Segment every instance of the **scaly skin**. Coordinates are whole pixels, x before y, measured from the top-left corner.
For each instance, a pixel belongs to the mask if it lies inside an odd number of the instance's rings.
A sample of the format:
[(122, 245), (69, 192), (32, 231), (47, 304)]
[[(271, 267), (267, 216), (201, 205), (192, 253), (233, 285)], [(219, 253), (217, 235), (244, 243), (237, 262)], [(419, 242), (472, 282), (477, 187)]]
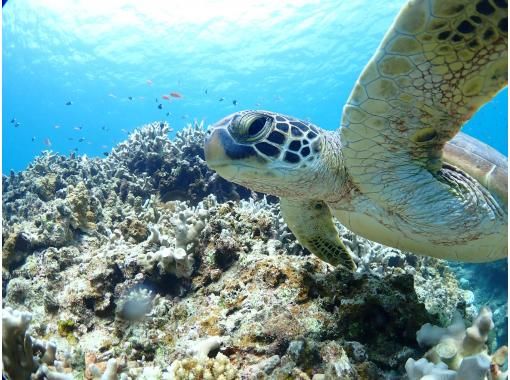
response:
[[(313, 248), (306, 243), (316, 237), (298, 235), (312, 227), (307, 218), (314, 218), (313, 214), (306, 212), (308, 202), (323, 201), (334, 215), (348, 228), (361, 235), (389, 246), (428, 256), (474, 262), (496, 260), (506, 255), (506, 215), (505, 204), (492, 196), (490, 192), (469, 175), (447, 163), (437, 175), (444, 187), (451, 186), (452, 191), (444, 192), (449, 196), (456, 192), (466, 208), (470, 206), (471, 212), (468, 216), (458, 213), (450, 217), (458, 216), (457, 223), (451, 226), (437, 219), (435, 204), (427, 199), (427, 193), (423, 193), (420, 216), (429, 215), (431, 222), (427, 227), (406, 219), (395, 209), (385, 208), (363, 193), (352, 179), (343, 162), (342, 149), (338, 134), (322, 130), (305, 122), (307, 126), (312, 127), (316, 137), (307, 146), (312, 146), (316, 143), (317, 150), (296, 163), (287, 162), (283, 159), (292, 141), (303, 141), (304, 137), (294, 136), (287, 132), (281, 144), (274, 144), (280, 152), (274, 157), (265, 155), (253, 148), (262, 141), (268, 143), (267, 138), (277, 127), (276, 116), (286, 119), (286, 123), (299, 121), (290, 117), (264, 111), (245, 111), (229, 116), (210, 128), (206, 140), (205, 149), (208, 165), (219, 173), (222, 177), (257, 191), (264, 192), (292, 201), (293, 207), (288, 211), (293, 221), (297, 220), (305, 226), (292, 229), (299, 241), (313, 252)], [(506, 163), (496, 151), (472, 138), (467, 139), (461, 134), (448, 144), (458, 147), (457, 141), (462, 141), (464, 145), (463, 155), (469, 157), (472, 151), (477, 151), (470, 162), (464, 157), (462, 161), (465, 168), (475, 170), (479, 169), (475, 164), (482, 158), (488, 162), (492, 160), (501, 165)], [(233, 121), (235, 116), (252, 115), (273, 121), (267, 125), (267, 131), (254, 142), (236, 141), (230, 130), (244, 128)], [(464, 233), (468, 222), (472, 224), (469, 233), (478, 234), (477, 238), (463, 240), (458, 237)], [(491, 182), (499, 187), (507, 186), (501, 176), (495, 176)], [(303, 203), (301, 218), (295, 210), (299, 201)], [(462, 157), (451, 153), (448, 158), (459, 161)], [(486, 228), (487, 215), (492, 216), (490, 228)], [(332, 254), (316, 252), (319, 257), (328, 257)], [(432, 194), (432, 199), (436, 202), (438, 194)], [(497, 166), (498, 170), (506, 171), (506, 167)], [(485, 146), (485, 151), (480, 150), (479, 146)], [(333, 263), (340, 260), (328, 259)], [(492, 174), (498, 172), (491, 169)]]
[[(314, 202), (323, 202), (341, 222), (356, 233), (387, 245), (425, 255), (472, 262), (496, 260), (507, 256), (506, 161), (492, 149), (462, 135), (448, 143), (472, 115), (507, 84), (507, 6), (505, 1), (435, 0), (411, 0), (403, 8), (359, 78), (344, 109), (341, 127), (337, 134), (322, 131), (308, 123), (266, 111), (244, 111), (227, 117), (211, 129), (205, 145), (208, 164), (226, 178), (253, 189), (283, 197), (282, 212), (300, 241), (319, 256), (331, 262), (348, 262), (343, 248), (332, 238), (314, 245), (320, 234), (332, 229), (329, 214), (315, 216)], [(306, 229), (307, 218), (321, 219), (316, 228)], [(327, 246), (328, 252), (319, 252)]]

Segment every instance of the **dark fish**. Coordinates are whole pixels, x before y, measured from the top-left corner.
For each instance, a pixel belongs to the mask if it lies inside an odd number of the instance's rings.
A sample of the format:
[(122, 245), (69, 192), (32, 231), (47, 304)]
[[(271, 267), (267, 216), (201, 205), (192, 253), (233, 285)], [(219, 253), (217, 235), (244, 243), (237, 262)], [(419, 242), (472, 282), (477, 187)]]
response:
[(75, 158), (75, 154), (72, 150), (70, 153), (70, 158), (73, 159)]
[(82, 142), (86, 139), (83, 138), (79, 138), (78, 141), (79, 142), (81, 143)]
[(12, 120), (11, 118), (11, 123), (15, 123), (16, 121), (16, 120), (14, 117)]
[(101, 128), (102, 130), (106, 131), (107, 130), (106, 126), (103, 125)]
[(159, 102), (158, 97), (157, 99), (156, 97), (155, 102)]
[(222, 102), (224, 99), (224, 97), (222, 97), (218, 99), (220, 100), (218, 101)]
[(232, 104), (236, 106), (238, 102), (236, 101), (238, 100), (234, 100), (233, 99)]
[(14, 125), (15, 128), (16, 126), (16, 128), (20, 126), (21, 124), (18, 122), (17, 121)]
[(168, 112), (167, 111), (166, 116), (170, 116), (170, 112)]
[(72, 137), (68, 137), (69, 142), (70, 141), (73, 141), (75, 139)]
[(68, 106), (69, 106), (73, 104), (72, 101), (68, 101), (64, 104)]
[(208, 90), (206, 88), (204, 92), (207, 96), (208, 93)]
[(36, 138), (34, 135), (31, 140), (32, 140), (33, 143), (36, 139)]
[(161, 105), (160, 103), (158, 106), (159, 109), (162, 109), (163, 107), (162, 103)]
[(110, 156), (109, 155), (109, 153), (107, 152), (103, 152), (103, 155), (106, 157)]
[(133, 100), (133, 97), (132, 96), (128, 96), (129, 101), (130, 100)]

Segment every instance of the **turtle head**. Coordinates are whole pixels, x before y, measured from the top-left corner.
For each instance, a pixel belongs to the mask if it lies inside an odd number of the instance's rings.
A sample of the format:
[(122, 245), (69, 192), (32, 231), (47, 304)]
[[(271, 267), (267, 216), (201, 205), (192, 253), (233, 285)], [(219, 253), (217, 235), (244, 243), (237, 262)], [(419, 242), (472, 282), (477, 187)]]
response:
[[(313, 183), (317, 188), (317, 175), (320, 164), (321, 151), (323, 147), (325, 135), (321, 130), (310, 123), (267, 111), (250, 111), (238, 112), (228, 116), (208, 128), (205, 140), (205, 156), (209, 167), (226, 179), (254, 190), (279, 196), (298, 195), (309, 195)], [(302, 190), (304, 194), (297, 194)]]

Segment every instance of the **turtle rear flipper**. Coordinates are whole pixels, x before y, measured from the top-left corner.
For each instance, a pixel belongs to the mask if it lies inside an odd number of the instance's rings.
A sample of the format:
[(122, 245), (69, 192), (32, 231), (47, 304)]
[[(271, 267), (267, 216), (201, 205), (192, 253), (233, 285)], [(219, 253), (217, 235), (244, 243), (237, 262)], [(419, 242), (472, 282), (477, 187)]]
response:
[(323, 260), (335, 266), (340, 265), (351, 271), (355, 270), (356, 266), (350, 254), (345, 246), (340, 239), (336, 228), (334, 225), (329, 207), (323, 201), (309, 200), (299, 200), (281, 198), (280, 203), (282, 215), (289, 228), (294, 234), (300, 243), (316, 256)]

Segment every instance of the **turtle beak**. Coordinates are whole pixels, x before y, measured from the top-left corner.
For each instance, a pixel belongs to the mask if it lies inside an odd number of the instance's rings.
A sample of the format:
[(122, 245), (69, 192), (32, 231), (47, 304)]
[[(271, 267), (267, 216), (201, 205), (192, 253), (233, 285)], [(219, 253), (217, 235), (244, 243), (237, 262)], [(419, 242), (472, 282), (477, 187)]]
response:
[(219, 123), (208, 128), (206, 135), (204, 147), (206, 160), (210, 168), (216, 170), (217, 168), (222, 166), (236, 164), (247, 159), (256, 158), (257, 154), (252, 146), (238, 143), (234, 139), (229, 132), (227, 128), (228, 124)]
[(214, 170), (219, 167), (227, 165), (231, 161), (228, 157), (225, 151), (224, 146), (222, 143), (222, 137), (225, 138), (220, 131), (223, 129), (209, 127), (206, 133), (205, 141), (204, 146), (205, 156), (207, 163), (210, 168)]

